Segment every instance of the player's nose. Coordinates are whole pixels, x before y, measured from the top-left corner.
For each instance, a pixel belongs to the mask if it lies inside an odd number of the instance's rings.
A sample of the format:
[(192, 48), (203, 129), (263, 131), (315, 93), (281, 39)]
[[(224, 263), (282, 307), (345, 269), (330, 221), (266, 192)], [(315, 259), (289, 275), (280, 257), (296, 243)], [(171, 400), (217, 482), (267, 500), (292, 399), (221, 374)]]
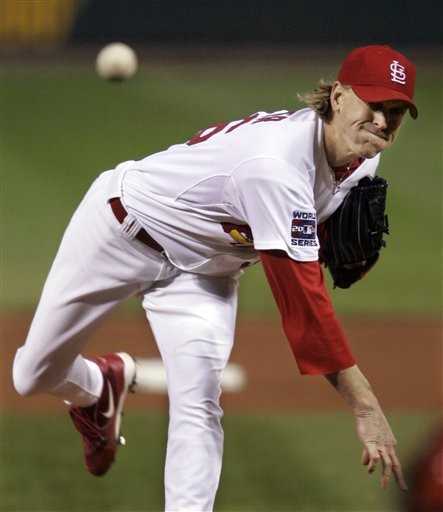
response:
[(385, 113), (381, 110), (378, 110), (374, 112), (373, 116), (373, 123), (381, 130), (383, 130), (387, 128), (388, 124), (387, 118)]

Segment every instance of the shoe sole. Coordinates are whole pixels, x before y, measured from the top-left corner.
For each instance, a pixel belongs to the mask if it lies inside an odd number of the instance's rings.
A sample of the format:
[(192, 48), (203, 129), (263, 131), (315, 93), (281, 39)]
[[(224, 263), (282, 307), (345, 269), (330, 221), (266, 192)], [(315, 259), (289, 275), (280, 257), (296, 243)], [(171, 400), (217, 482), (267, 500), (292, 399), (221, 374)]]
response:
[(120, 352), (115, 354), (123, 361), (124, 375), (124, 386), (117, 405), (116, 410), (115, 433), (115, 438), (118, 444), (124, 444), (125, 442), (120, 433), (120, 430), (124, 405), (128, 391), (130, 391), (132, 386), (135, 384), (136, 372), (136, 367), (134, 359), (128, 354), (123, 352)]

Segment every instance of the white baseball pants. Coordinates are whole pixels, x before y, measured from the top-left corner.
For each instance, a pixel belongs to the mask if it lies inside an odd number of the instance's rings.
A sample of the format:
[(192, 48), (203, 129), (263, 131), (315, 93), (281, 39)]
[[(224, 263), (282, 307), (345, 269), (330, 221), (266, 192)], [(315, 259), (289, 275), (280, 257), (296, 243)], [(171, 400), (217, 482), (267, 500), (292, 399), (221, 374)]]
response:
[(164, 256), (135, 239), (130, 229), (130, 215), (121, 226), (113, 215), (105, 194), (111, 170), (100, 175), (90, 188), (68, 225), (46, 282), (25, 343), (16, 353), (13, 370), (14, 385), (22, 396), (46, 391), (78, 405), (85, 405), (101, 394), (102, 378), (97, 366), (81, 356), (88, 334), (113, 307), (130, 296), (140, 295), (167, 372), (170, 415), (165, 473), (165, 511), (179, 511), (206, 512), (212, 510), (220, 475), (223, 445), (223, 432), (220, 422), (222, 411), (219, 404), (221, 373), (227, 363), (232, 348), (237, 304), (238, 276), (210, 277), (183, 272), (174, 267)]

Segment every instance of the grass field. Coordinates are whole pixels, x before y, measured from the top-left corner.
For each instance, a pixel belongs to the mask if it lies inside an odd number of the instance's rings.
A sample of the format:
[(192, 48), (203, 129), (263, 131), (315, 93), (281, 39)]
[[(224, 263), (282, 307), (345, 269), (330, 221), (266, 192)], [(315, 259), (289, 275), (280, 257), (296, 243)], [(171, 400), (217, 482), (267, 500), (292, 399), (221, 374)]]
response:
[[(2, 278), (0, 307), (28, 307), (35, 302), (65, 225), (76, 205), (94, 177), (100, 172), (128, 159), (136, 159), (188, 138), (199, 129), (217, 121), (240, 118), (250, 112), (294, 107), (297, 92), (308, 90), (320, 76), (334, 76), (332, 64), (302, 67), (254, 61), (247, 63), (222, 61), (217, 64), (158, 65), (143, 69), (134, 80), (122, 85), (109, 84), (100, 80), (85, 66), (56, 65), (31, 69), (16, 67), (0, 73), (0, 93), (2, 113), (0, 120)], [(388, 206), (390, 215), (391, 235), (381, 261), (368, 278), (349, 291), (333, 292), (338, 311), (349, 313), (376, 312), (440, 313), (442, 306), (441, 288), (442, 224), (442, 166), (441, 143), (443, 136), (443, 80), (437, 64), (420, 67), (417, 96), (420, 113), (418, 121), (407, 120), (396, 146), (385, 154), (380, 171), (390, 182)], [(273, 311), (271, 295), (264, 284), (261, 270), (258, 266), (245, 275), (240, 308), (247, 313)]]
[[(216, 508), (217, 512), (293, 512), (312, 511), (385, 512), (398, 510), (398, 493), (392, 483), (388, 491), (381, 491), (376, 475), (368, 476), (360, 462), (360, 446), (355, 437), (351, 417), (346, 415), (299, 414), (289, 415), (262, 414), (249, 416), (229, 415), (225, 418), (225, 446), (224, 467)], [(106, 478), (92, 478), (82, 467), (80, 440), (74, 432), (67, 416), (39, 416), (7, 415), (1, 420), (1, 454), (0, 511), (7, 512), (43, 511), (48, 512), (159, 512), (163, 502), (162, 472), (165, 445), (166, 417), (158, 413), (142, 415), (130, 413), (125, 419), (125, 429), (128, 445), (119, 451), (119, 460)], [(435, 422), (435, 415), (396, 414), (390, 417), (394, 429), (399, 432), (399, 451), (405, 461), (412, 461), (429, 428)]]

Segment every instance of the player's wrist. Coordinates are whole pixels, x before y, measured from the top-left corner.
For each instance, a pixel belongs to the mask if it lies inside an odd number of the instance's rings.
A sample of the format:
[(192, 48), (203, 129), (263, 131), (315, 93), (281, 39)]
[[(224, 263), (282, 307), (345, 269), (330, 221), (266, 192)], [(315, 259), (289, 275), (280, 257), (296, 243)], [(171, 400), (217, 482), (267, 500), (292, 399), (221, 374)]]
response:
[(355, 414), (368, 414), (373, 412), (380, 408), (376, 397), (373, 392), (369, 383), (366, 378), (359, 369), (357, 365), (348, 368), (331, 375), (327, 375), (328, 380), (336, 389)]
[(359, 397), (350, 404), (353, 414), (358, 417), (362, 417), (366, 416), (371, 415), (380, 411), (380, 407), (377, 398), (372, 394), (364, 397)]

